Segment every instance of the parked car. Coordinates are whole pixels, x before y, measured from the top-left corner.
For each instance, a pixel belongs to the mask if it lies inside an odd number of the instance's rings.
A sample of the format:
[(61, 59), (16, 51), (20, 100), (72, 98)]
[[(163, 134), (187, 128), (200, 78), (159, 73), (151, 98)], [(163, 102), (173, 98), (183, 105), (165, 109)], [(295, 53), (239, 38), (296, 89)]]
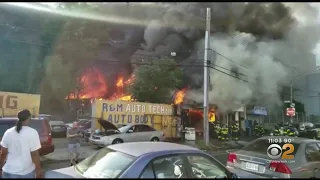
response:
[(298, 124), (299, 137), (309, 138), (314, 139), (316, 139), (318, 135), (317, 129), (315, 127), (313, 123), (307, 122), (303, 122)]
[(69, 167), (50, 171), (45, 174), (45, 178), (154, 178), (152, 179), (161, 178), (237, 178), (237, 176), (229, 171), (217, 160), (204, 152), (192, 147), (173, 143), (161, 142), (137, 142), (133, 143), (127, 143), (111, 145), (102, 149), (93, 155), (82, 161), (73, 167)]
[[(87, 129), (83, 131), (83, 135), (84, 139), (85, 142), (89, 142), (89, 138), (91, 137), (92, 128), (91, 130), (91, 125), (90, 123), (90, 128)], [(128, 124), (119, 124), (115, 126), (118, 128), (118, 129), (127, 125)], [(103, 133), (102, 134), (103, 136)]]
[(51, 130), (53, 138), (54, 137), (66, 137), (67, 128), (64, 122), (62, 121), (50, 121)]
[(294, 148), (290, 154), (294, 156), (293, 161), (289, 160), (285, 161), (274, 161), (267, 155), (268, 147), (271, 145), (270, 140), (275, 139), (282, 139), (282, 143), (273, 143), (278, 145), (282, 148), (285, 143), (283, 141), (289, 138), (286, 136), (269, 136), (260, 138), (250, 143), (242, 149), (229, 154), (227, 164), (227, 168), (232, 172), (237, 174), (241, 179), (242, 177), (249, 178), (308, 178), (313, 177), (320, 178), (320, 171), (316, 171), (320, 166), (320, 141), (312, 139), (308, 139), (304, 138), (294, 137), (291, 143)]
[[(75, 122), (78, 122), (78, 124), (80, 127), (86, 124), (86, 123), (90, 121), (91, 120), (85, 119), (81, 119)], [(66, 128), (72, 128), (73, 124), (73, 122), (72, 123), (68, 123), (64, 124), (68, 127)]]
[(127, 142), (148, 141), (164, 141), (165, 139), (164, 133), (161, 131), (157, 131), (153, 128), (147, 125), (143, 124), (129, 124), (118, 129), (117, 127), (108, 121), (102, 120), (97, 120), (100, 124), (105, 130), (106, 131), (99, 133), (101, 134), (97, 134), (91, 135), (93, 136), (89, 138), (89, 143), (96, 146), (100, 147), (104, 147), (111, 144), (115, 144)]
[(320, 139), (320, 123), (313, 124), (315, 125), (315, 128), (317, 132), (317, 139)]
[[(52, 141), (51, 130), (48, 120), (41, 118), (32, 118), (31, 122), (30, 127), (34, 128), (38, 133), (40, 137), (41, 147), (39, 150), (39, 154), (42, 156), (54, 152), (54, 146)], [(0, 137), (2, 140), (2, 137), (6, 130), (12, 127), (14, 127), (18, 119), (16, 118), (0, 118)]]
[(49, 120), (47, 121), (51, 121), (52, 120), (52, 116), (48, 114), (39, 114), (39, 118), (43, 118)]

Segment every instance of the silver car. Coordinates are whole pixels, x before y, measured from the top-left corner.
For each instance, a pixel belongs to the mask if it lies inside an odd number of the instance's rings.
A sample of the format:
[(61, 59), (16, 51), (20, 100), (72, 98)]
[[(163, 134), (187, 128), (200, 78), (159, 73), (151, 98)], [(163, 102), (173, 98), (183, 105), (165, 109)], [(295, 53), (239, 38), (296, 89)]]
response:
[(153, 128), (147, 125), (143, 124), (129, 124), (119, 128), (119, 130), (116, 126), (109, 122), (104, 120), (97, 120), (100, 124), (105, 130), (106, 131), (99, 134), (96, 134), (92, 135), (89, 139), (89, 143), (95, 146), (102, 147), (108, 146), (108, 145), (121, 143), (128, 142), (132, 142), (153, 141), (164, 141), (165, 139), (164, 133), (161, 131), (157, 131)]
[[(281, 136), (271, 136), (260, 138), (252, 142), (242, 149), (229, 154), (227, 164), (227, 168), (232, 172), (236, 174), (241, 178), (308, 178), (313, 177), (320, 178), (320, 157), (320, 141), (311, 139)], [(293, 160), (273, 160), (268, 156), (267, 151), (273, 155), (277, 154), (281, 155), (288, 154), (293, 155)], [(281, 147), (277, 153), (269, 147), (274, 144), (278, 147)], [(274, 140), (280, 138), (282, 139), (282, 143), (275, 143)], [(285, 141), (290, 138), (292, 138), (292, 142), (283, 143), (283, 140)], [(283, 146), (288, 143), (290, 147)]]

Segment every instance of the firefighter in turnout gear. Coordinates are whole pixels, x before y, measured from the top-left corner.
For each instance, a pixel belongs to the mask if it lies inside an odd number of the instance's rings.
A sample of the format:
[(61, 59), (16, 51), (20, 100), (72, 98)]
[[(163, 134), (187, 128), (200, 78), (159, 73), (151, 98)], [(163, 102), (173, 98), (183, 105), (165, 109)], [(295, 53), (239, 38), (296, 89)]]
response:
[(214, 127), (216, 136), (219, 140), (221, 137), (221, 133), (220, 135), (221, 128), (219, 124), (217, 123), (216, 122)]
[(296, 136), (296, 131), (292, 124), (289, 124), (287, 128), (285, 129), (284, 134), (284, 135), (289, 136)]
[(234, 122), (233, 126), (232, 124), (232, 139), (237, 141), (238, 139), (239, 141), (239, 126), (237, 122)]
[(280, 131), (282, 131), (280, 126), (279, 125), (275, 125), (275, 130), (273, 131), (273, 135), (276, 136), (281, 136), (282, 134), (282, 132)]
[(264, 128), (256, 123), (255, 122), (254, 127), (253, 136), (258, 136), (259, 137), (263, 136), (264, 132), (265, 134)]
[(224, 124), (220, 130), (220, 136), (219, 140), (229, 140), (229, 130), (226, 124)]

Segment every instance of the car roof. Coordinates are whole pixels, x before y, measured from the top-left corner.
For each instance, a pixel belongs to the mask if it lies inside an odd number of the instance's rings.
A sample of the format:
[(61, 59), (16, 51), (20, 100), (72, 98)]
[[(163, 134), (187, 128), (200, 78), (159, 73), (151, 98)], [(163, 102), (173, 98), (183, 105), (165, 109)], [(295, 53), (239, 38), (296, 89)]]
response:
[(59, 125), (64, 124), (62, 125), (66, 124), (62, 121), (50, 121), (49, 123), (52, 125)]
[[(0, 122), (2, 120), (10, 120), (15, 121), (19, 119), (16, 117), (2, 117), (4, 118), (0, 118)], [(44, 120), (46, 119), (40, 118), (30, 118), (33, 120)]]
[(142, 155), (154, 152), (172, 151), (185, 150), (194, 150), (199, 151), (199, 150), (193, 147), (174, 143), (164, 142), (130, 142), (126, 143), (116, 144), (108, 146), (110, 149), (124, 153), (133, 156), (138, 157)]
[(285, 139), (293, 139), (292, 142), (293, 143), (299, 144), (303, 144), (311, 142), (320, 142), (319, 140), (304, 138), (300, 137), (296, 137), (280, 136), (266, 136), (262, 137), (256, 140), (263, 140), (274, 139), (278, 138)]

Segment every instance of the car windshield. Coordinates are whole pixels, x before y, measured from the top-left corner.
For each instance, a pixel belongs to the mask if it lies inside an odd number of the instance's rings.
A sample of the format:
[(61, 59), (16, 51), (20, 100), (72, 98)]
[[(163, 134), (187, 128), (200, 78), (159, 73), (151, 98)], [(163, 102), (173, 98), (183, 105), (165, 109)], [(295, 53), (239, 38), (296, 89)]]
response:
[(78, 164), (75, 167), (78, 172), (83, 176), (87, 178), (115, 178), (119, 176), (135, 159), (135, 157), (124, 154), (120, 152), (118, 152), (108, 148), (104, 148), (99, 151), (93, 155), (82, 161)]
[(320, 124), (315, 124), (315, 128), (320, 128)]
[[(262, 154), (266, 154), (267, 152), (268, 147), (273, 143), (271, 143), (268, 142), (268, 139), (259, 139), (254, 141), (253, 141), (243, 148), (243, 150), (248, 151), (254, 152)], [(294, 152), (291, 154), (294, 155), (296, 153), (299, 147), (299, 144), (295, 143), (291, 143), (294, 147)], [(283, 143), (275, 143), (282, 147), (285, 143), (281, 142)]]
[(63, 121), (50, 121), (51, 126), (64, 126), (65, 125)]
[(130, 125), (126, 125), (118, 129), (121, 133), (123, 133), (127, 132), (130, 127), (132, 127)]
[(80, 120), (78, 123), (78, 125), (82, 126), (86, 124), (88, 121), (89, 120)]

